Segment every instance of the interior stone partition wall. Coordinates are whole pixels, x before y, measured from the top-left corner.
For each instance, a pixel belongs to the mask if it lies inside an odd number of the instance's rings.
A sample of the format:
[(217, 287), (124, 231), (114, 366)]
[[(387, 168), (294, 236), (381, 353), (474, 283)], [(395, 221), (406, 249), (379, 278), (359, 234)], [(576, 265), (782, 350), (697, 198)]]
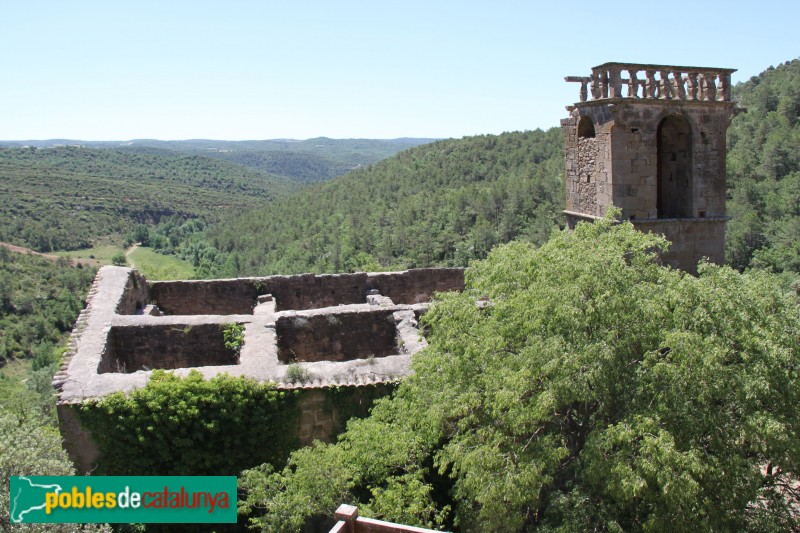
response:
[(287, 316), (278, 318), (276, 322), (276, 330), (278, 341), (278, 359), (285, 363), (324, 361), (343, 361), (361, 358), (378, 357), (401, 353), (402, 347), (398, 346), (394, 312), (390, 309), (378, 311), (357, 311), (332, 315), (300, 316)]
[(122, 373), (131, 373), (141, 370), (186, 368), (219, 365), (234, 365), (239, 363), (239, 354), (225, 345), (223, 331), (225, 324), (212, 324), (187, 325), (175, 324), (162, 326), (154, 325), (137, 325), (115, 326), (110, 329), (107, 345), (98, 368), (99, 373), (113, 372)]
[[(52, 381), (58, 393), (57, 411), (66, 449), (80, 471), (90, 472), (98, 457), (91, 436), (81, 426), (75, 410), (78, 404), (120, 391), (127, 393), (146, 385), (154, 369), (169, 369), (182, 376), (195, 369), (208, 378), (222, 373), (275, 383), (279, 389), (301, 389), (298, 435), (304, 445), (316, 439), (329, 440), (347, 421), (319, 394), (327, 389), (352, 390), (353, 402), (363, 401), (359, 389), (367, 385), (386, 390), (410, 372), (411, 356), (426, 345), (417, 323), (435, 292), (464, 290), (463, 269), (423, 269), (398, 272), (284, 276), (200, 281), (151, 281), (129, 268), (107, 266), (100, 269), (87, 298), (87, 307), (79, 317), (61, 368)], [(244, 342), (238, 354), (224, 345), (223, 328), (233, 323), (244, 326)]]
[(425, 268), (398, 272), (380, 273), (327, 274), (323, 275), (310, 274), (206, 281), (156, 281), (149, 284), (149, 296), (163, 313), (169, 315), (250, 314), (255, 306), (259, 295), (271, 294), (276, 302), (276, 311), (312, 309), (351, 304), (365, 304), (368, 292), (375, 290), (382, 295), (389, 297), (395, 304), (411, 304), (428, 302), (433, 293), (463, 289), (463, 270), (456, 268)]

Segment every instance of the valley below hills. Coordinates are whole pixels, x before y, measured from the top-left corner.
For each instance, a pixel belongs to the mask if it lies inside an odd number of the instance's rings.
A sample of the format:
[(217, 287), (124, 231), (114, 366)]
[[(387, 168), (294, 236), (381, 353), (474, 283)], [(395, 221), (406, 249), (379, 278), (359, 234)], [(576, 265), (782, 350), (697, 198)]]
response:
[(121, 142), (93, 142), (64, 140), (0, 142), (0, 195), (4, 200), (0, 209), (0, 239), (41, 252), (78, 250), (109, 242), (122, 243), (138, 224), (154, 226), (171, 217), (180, 220), (202, 220), (203, 224), (214, 222), (230, 214), (249, 210), (289, 195), (309, 183), (328, 180), (356, 168), (373, 163), (409, 146), (428, 141), (423, 139), (373, 140), (340, 140), (319, 138), (300, 141), (285, 140), (240, 142), (203, 140), (177, 141), (140, 140)]
[[(800, 275), (800, 58), (770, 68), (731, 89), (737, 105), (748, 112), (736, 114), (727, 130), (726, 266), (703, 266), (698, 276), (660, 266), (653, 251), (666, 244), (610, 217), (563, 232), (565, 199), (564, 138), (560, 127), (453, 139), (212, 141), (0, 141), (0, 245), (0, 296), (0, 434), (14, 446), (0, 447), (0, 475), (75, 473), (58, 436), (52, 378), (64, 362), (69, 333), (84, 308), (99, 265), (135, 266), (148, 280), (230, 278), (278, 274), (389, 271), (426, 267), (467, 267), (465, 291), (441, 294), (419, 321), (429, 347), (415, 355), (413, 376), (404, 380), (364, 418), (349, 422), (337, 442), (292, 450), (290, 460), (239, 471), (240, 519), (267, 530), (290, 531), (332, 514), (340, 501), (356, 502), (364, 515), (450, 530), (716, 530), (785, 531), (798, 529), (798, 379)], [(227, 382), (159, 373), (162, 387), (140, 390), (180, 413), (171, 417), (181, 431), (164, 430), (161, 410), (135, 406), (125, 417), (113, 409), (134, 401), (119, 393), (110, 404), (118, 428), (135, 440), (140, 429), (179, 467), (217, 469), (221, 441), (245, 456), (249, 447), (270, 451), (289, 432), (255, 424), (243, 415), (240, 432), (218, 432), (219, 440), (196, 438), (219, 425), (190, 426), (189, 411), (229, 419), (243, 396)], [(136, 468), (149, 455), (113, 442), (119, 466)], [(0, 522), (8, 515), (4, 493), (0, 483)], [(175, 395), (212, 404), (196, 409)], [(340, 399), (338, 387), (325, 401)]]

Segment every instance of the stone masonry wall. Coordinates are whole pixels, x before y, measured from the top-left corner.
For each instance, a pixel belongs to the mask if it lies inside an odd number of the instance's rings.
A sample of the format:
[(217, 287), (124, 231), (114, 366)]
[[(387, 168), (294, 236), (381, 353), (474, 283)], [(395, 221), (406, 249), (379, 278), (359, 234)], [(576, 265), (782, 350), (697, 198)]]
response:
[(353, 274), (323, 275), (306, 274), (295, 276), (274, 276), (266, 278), (265, 282), (276, 301), (276, 311), (289, 309), (301, 310), (366, 302), (367, 282), (367, 273), (355, 273)]
[[(602, 101), (589, 102), (576, 108), (570, 118), (562, 121), (565, 138), (565, 158), (567, 181), (567, 210), (593, 216), (603, 216), (606, 207), (612, 204), (622, 209), (624, 219), (657, 219), (658, 127), (664, 118), (675, 114), (684, 118), (691, 127), (691, 205), (689, 218), (709, 218), (725, 216), (725, 136), (731, 108), (714, 102), (656, 101), (650, 100), (626, 101), (609, 104)], [(578, 117), (591, 117), (598, 135), (592, 139), (578, 139), (577, 134)], [(611, 186), (610, 191), (599, 184)]]
[(259, 294), (252, 279), (227, 279), (229, 280), (199, 281), (156, 281), (149, 284), (151, 300), (157, 302), (159, 309), (167, 315), (194, 315), (203, 314), (214, 315), (247, 314), (251, 313), (256, 303), (256, 299)]
[(433, 293), (454, 290), (464, 290), (463, 268), (428, 268), (386, 273), (363, 273), (316, 275), (312, 274), (204, 281), (150, 281), (149, 296), (166, 315), (189, 315), (204, 314), (211, 315), (248, 314), (252, 312), (259, 295), (272, 294), (276, 302), (276, 311), (312, 309), (340, 305), (364, 303), (368, 292), (377, 289), (380, 294), (390, 297), (395, 304), (410, 304), (428, 301)]
[(424, 268), (400, 272), (384, 273), (369, 273), (367, 284), (367, 290), (377, 290), (381, 295), (389, 297), (396, 304), (412, 304), (430, 301), (431, 296), (436, 292), (459, 291), (464, 291), (464, 270), (460, 268)]
[(691, 204), (689, 217), (694, 218), (725, 216), (725, 138), (730, 112), (728, 108), (718, 106), (713, 103), (688, 105), (684, 102), (675, 104), (645, 105), (630, 103), (614, 106), (615, 133), (612, 148), (613, 164), (615, 169), (614, 204), (622, 208), (624, 218), (657, 218), (656, 208), (658, 164), (657, 143), (657, 130), (663, 119), (671, 115), (677, 115), (685, 118), (691, 128)]
[(116, 311), (119, 314), (126, 315), (135, 314), (146, 306), (149, 300), (149, 289), (145, 279), (138, 271), (132, 270), (129, 275), (121, 298), (118, 303)]
[(353, 312), (324, 315), (302, 316), (282, 316), (276, 322), (276, 328), (278, 347), (278, 357), (283, 363), (325, 361), (343, 361), (371, 357), (382, 357), (398, 353), (397, 336), (393, 310), (379, 311)]
[[(370, 392), (391, 385), (409, 374), (412, 355), (426, 346), (416, 318), (427, 308), (433, 292), (463, 289), (464, 281), (462, 269), (428, 269), (406, 272), (287, 276), (227, 280), (154, 282), (149, 284), (133, 269), (108, 266), (100, 268), (72, 336), (62, 368), (52, 382), (58, 393), (57, 413), (68, 453), (81, 472), (89, 472), (97, 459), (97, 449), (75, 415), (82, 402), (96, 400), (116, 392), (127, 393), (147, 385), (154, 369), (172, 369), (181, 377), (197, 370), (208, 380), (222, 373), (273, 382), (280, 390), (295, 390), (303, 406), (297, 432), (302, 441), (333, 438), (348, 418), (375, 399)], [(243, 343), (237, 355), (224, 347), (224, 327), (232, 322), (243, 326)], [(291, 363), (296, 361), (303, 374), (299, 378)]]
[(130, 373), (140, 370), (188, 368), (202, 366), (233, 365), (238, 363), (238, 354), (225, 346), (222, 326), (218, 324), (176, 325), (176, 324), (160, 326), (148, 325), (116, 326), (112, 327), (109, 334), (109, 341), (98, 369), (99, 373), (113, 372)]
[(716, 219), (684, 219), (661, 221), (657, 220), (635, 223), (636, 228), (644, 232), (651, 232), (663, 235), (672, 243), (668, 251), (661, 255), (662, 262), (676, 268), (681, 268), (696, 275), (696, 264), (704, 257), (713, 263), (724, 264), (725, 219)]
[(579, 221), (590, 221), (606, 214), (611, 206), (621, 209), (621, 218), (631, 221), (640, 231), (662, 233), (671, 243), (670, 250), (661, 256), (662, 262), (690, 272), (696, 272), (698, 261), (704, 257), (715, 263), (724, 263), (726, 180), (726, 134), (730, 119), (738, 112), (731, 91), (731, 75), (736, 69), (706, 67), (609, 62), (593, 67), (590, 76), (567, 76), (564, 81), (579, 83), (579, 101), (567, 108), (569, 116), (561, 121), (564, 139), (567, 227), (574, 228)]
[(595, 132), (595, 137), (579, 137), (578, 132), (579, 115), (575, 113), (567, 119), (561, 121), (565, 145), (566, 201), (566, 210), (593, 216), (604, 216), (606, 207), (611, 204), (612, 194), (611, 129), (613, 124), (609, 110), (598, 109), (596, 113), (588, 113), (581, 115), (591, 119)]
[(395, 384), (388, 383), (364, 387), (352, 387), (340, 390), (333, 394), (328, 391), (316, 389), (306, 390), (302, 392), (298, 403), (300, 411), (298, 434), (301, 445), (311, 445), (315, 439), (325, 442), (332, 442), (335, 438), (344, 428), (347, 421), (353, 417), (363, 417), (367, 415), (375, 400), (388, 394), (395, 388)]
[(64, 442), (64, 447), (70, 459), (75, 466), (79, 474), (89, 474), (97, 463), (100, 453), (89, 432), (82, 427), (78, 413), (81, 405), (59, 403), (56, 407), (59, 424), (59, 429)]

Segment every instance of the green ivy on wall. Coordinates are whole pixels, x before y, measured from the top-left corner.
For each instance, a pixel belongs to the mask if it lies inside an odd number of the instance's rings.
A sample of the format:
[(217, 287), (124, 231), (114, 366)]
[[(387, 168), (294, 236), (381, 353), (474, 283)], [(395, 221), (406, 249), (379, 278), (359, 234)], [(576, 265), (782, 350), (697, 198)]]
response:
[(386, 396), (390, 396), (397, 387), (398, 382), (390, 382), (356, 387), (347, 387), (341, 386), (324, 389), (326, 407), (327, 411), (337, 410), (337, 419), (344, 425), (350, 418), (361, 418), (367, 416), (375, 401)]
[(79, 412), (82, 424), (91, 434), (100, 451), (97, 473), (108, 475), (234, 475), (245, 469), (265, 462), (282, 466), (290, 451), (298, 448), (296, 432), (299, 414), (296, 393), (277, 391), (271, 383), (259, 383), (251, 379), (223, 374), (206, 381), (200, 372), (193, 371), (184, 379), (169, 372), (155, 371), (148, 385), (128, 395), (118, 392), (98, 401), (84, 403)]

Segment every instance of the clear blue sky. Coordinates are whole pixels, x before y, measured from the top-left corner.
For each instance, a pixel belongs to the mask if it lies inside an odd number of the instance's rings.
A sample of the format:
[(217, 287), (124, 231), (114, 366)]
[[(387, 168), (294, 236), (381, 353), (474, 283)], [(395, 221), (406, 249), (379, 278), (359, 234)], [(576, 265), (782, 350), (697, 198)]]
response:
[(800, 1), (729, 1), (504, 1), (371, 0), (367, 1), (191, 1), (161, 0), (43, 1), (3, 0), (0, 4), (0, 46), (3, 50), (0, 83), (0, 140), (63, 138), (97, 140), (212, 138), (235, 140), (326, 136), (338, 138), (450, 137), (552, 127), (566, 114), (564, 107), (577, 99), (577, 86), (563, 81), (565, 75), (587, 75), (592, 66), (608, 61), (642, 62), (739, 68), (733, 82), (743, 81), (772, 65), (800, 57)]

